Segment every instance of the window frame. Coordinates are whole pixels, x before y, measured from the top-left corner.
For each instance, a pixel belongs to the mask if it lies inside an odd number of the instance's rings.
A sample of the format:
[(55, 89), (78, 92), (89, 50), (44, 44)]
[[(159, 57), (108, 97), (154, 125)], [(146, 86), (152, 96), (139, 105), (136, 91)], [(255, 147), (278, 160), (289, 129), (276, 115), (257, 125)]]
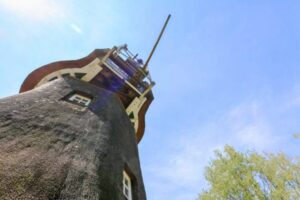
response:
[(123, 171), (123, 182), (122, 180), (123, 186), (123, 195), (125, 196), (126, 200), (132, 200), (132, 181), (130, 177), (126, 171), (124, 169)]
[(76, 92), (72, 94), (66, 99), (70, 102), (81, 106), (83, 106), (88, 107), (92, 101), (92, 98), (91, 98), (87, 96), (85, 96)]

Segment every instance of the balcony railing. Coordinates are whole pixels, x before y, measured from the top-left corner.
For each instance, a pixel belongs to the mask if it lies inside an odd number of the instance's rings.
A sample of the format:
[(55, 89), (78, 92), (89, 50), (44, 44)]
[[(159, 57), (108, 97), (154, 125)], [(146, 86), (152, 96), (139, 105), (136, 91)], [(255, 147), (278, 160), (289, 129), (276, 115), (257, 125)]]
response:
[(106, 66), (115, 74), (139, 94), (144, 96), (147, 92), (149, 92), (152, 87), (154, 84), (148, 72), (145, 72), (142, 67), (142, 60), (138, 59), (136, 54), (135, 56), (128, 50), (126, 45), (124, 45), (119, 47), (114, 47), (105, 58), (103, 61)]

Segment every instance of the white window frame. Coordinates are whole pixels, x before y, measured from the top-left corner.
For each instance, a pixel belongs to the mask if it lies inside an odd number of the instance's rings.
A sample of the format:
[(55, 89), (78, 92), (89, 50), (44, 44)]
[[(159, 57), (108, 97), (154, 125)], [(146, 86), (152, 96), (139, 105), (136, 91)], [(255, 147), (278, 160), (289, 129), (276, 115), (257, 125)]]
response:
[(129, 176), (126, 172), (127, 171), (123, 171), (123, 193), (127, 200), (132, 200), (132, 185), (131, 180)]
[(88, 106), (91, 102), (91, 98), (84, 96), (83, 96), (79, 94), (76, 93), (74, 94), (71, 96), (70, 96), (68, 100), (71, 102), (73, 102), (77, 104), (83, 105), (84, 106)]

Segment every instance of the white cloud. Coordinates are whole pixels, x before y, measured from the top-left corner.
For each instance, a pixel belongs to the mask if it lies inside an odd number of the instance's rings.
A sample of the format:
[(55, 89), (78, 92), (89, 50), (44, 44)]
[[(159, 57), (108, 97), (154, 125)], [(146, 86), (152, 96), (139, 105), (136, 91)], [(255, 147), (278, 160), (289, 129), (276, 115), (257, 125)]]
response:
[(205, 157), (207, 152), (203, 149), (199, 147), (199, 143), (198, 145), (193, 142), (188, 143), (190, 144), (183, 145), (179, 145), (177, 150), (173, 154), (166, 157), (166, 163), (163, 165), (157, 166), (152, 169), (155, 174), (163, 178), (167, 181), (173, 182), (180, 186), (191, 185), (196, 185), (202, 175), (200, 170), (206, 159), (202, 159)]
[(70, 25), (71, 27), (76, 33), (81, 34), (83, 33), (82, 29), (76, 24), (75, 23), (71, 23)]
[(164, 151), (160, 153), (157, 159), (149, 166), (145, 166), (144, 171), (152, 178), (146, 181), (147, 187), (156, 188), (152, 190), (160, 191), (150, 198), (154, 200), (166, 199), (172, 195), (172, 199), (176, 200), (195, 199), (203, 186), (206, 184), (203, 176), (205, 167), (214, 154), (214, 150), (221, 148), (226, 141), (221, 141), (214, 132), (216, 125), (213, 123), (204, 127), (198, 126), (191, 127), (187, 129), (175, 131), (177, 132), (169, 135), (177, 135), (172, 139), (168, 140), (168, 142), (165, 146)]
[(291, 98), (291, 99), (284, 104), (286, 105), (283, 105), (283, 108), (286, 110), (298, 108), (300, 105), (300, 95), (296, 95), (292, 97)]
[(290, 90), (284, 91), (286, 92), (282, 95), (283, 97), (281, 98), (283, 98), (282, 102), (280, 106), (280, 112), (285, 112), (293, 110), (298, 109), (300, 108), (300, 82), (297, 82)]
[(180, 197), (178, 191), (184, 191), (184, 194), (189, 194), (189, 198), (196, 198), (198, 193), (207, 186), (204, 177), (205, 167), (209, 164), (209, 160), (213, 158), (215, 149), (223, 150), (224, 145), (228, 144), (233, 146), (239, 150), (245, 150), (252, 149), (260, 151), (268, 151), (281, 140), (272, 134), (273, 130), (271, 127), (272, 122), (269, 118), (269, 113), (265, 110), (263, 105), (255, 101), (245, 102), (226, 111), (220, 116), (210, 122), (199, 123), (198, 121), (195, 121), (193, 126), (183, 127), (183, 130), (173, 130), (175, 133), (168, 133), (173, 137), (168, 139), (163, 150), (159, 150), (158, 157), (154, 159), (151, 165), (143, 168), (151, 179), (147, 180), (148, 186), (154, 188), (157, 192), (151, 199), (164, 199), (172, 194), (174, 200), (183, 200), (185, 197)]
[(64, 19), (66, 15), (66, 10), (62, 3), (57, 3), (60, 1), (42, 0), (1, 0), (0, 3), (0, 8), (20, 17), (26, 18), (30, 20), (37, 21), (50, 21)]
[(233, 142), (242, 146), (244, 145), (249, 148), (259, 150), (263, 150), (267, 149), (272, 146), (276, 143), (278, 138), (272, 135), (271, 126), (263, 109), (258, 103), (254, 102), (245, 103), (235, 107), (229, 113), (225, 118), (226, 124), (228, 131), (232, 133), (232, 138)]

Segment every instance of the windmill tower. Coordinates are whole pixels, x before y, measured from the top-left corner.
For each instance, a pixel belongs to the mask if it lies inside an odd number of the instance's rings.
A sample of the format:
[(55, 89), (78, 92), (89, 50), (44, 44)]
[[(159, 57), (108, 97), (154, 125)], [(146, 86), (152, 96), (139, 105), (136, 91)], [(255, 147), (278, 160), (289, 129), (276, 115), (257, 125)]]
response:
[(127, 45), (105, 49), (97, 49), (87, 56), (78, 60), (54, 62), (43, 66), (35, 70), (26, 78), (21, 87), (20, 94), (5, 98), (0, 100), (0, 199), (6, 200), (17, 199), (28, 199), (95, 200), (145, 200), (146, 196), (140, 166), (137, 144), (143, 137), (145, 126), (145, 114), (153, 99), (153, 95), (151, 90), (154, 85), (147, 67), (150, 59), (167, 24), (169, 16), (157, 41), (148, 59), (145, 64), (127, 49)]

